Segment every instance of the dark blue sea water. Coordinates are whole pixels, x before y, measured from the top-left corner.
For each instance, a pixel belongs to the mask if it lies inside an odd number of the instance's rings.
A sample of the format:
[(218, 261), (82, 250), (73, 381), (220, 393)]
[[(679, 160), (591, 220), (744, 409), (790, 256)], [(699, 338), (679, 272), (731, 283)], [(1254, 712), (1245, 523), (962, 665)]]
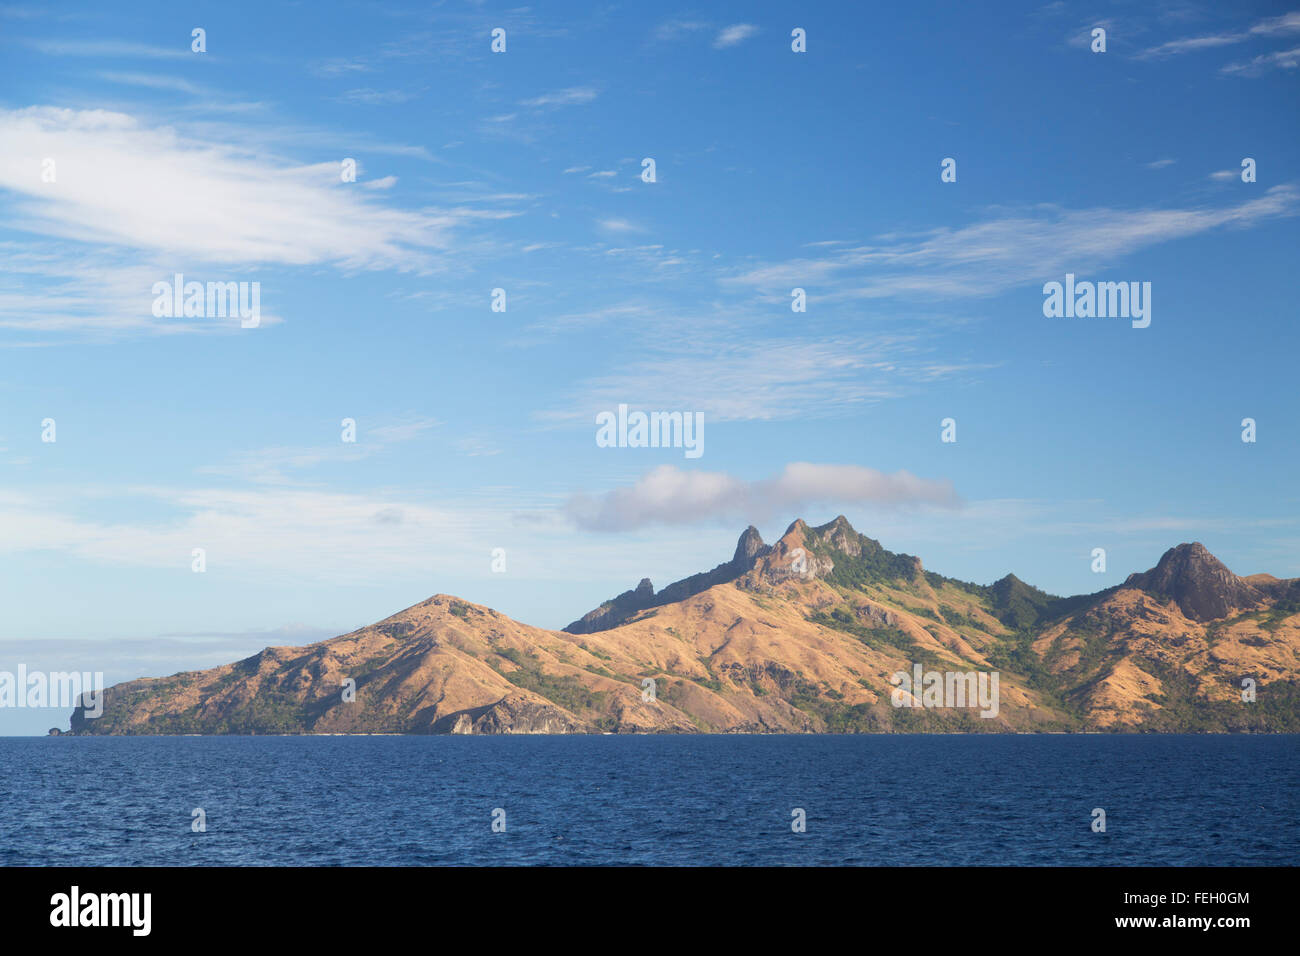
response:
[[(0, 739), (0, 865), (349, 865), (524, 864), (1187, 865), (1300, 864), (1300, 736), (897, 736), (251, 737)], [(1091, 831), (1092, 811), (1100, 806), (1108, 814), (1105, 834)], [(191, 832), (193, 809), (206, 811), (206, 833)], [(807, 832), (791, 832), (794, 808), (806, 811)], [(491, 831), (493, 809), (505, 809), (506, 832)]]

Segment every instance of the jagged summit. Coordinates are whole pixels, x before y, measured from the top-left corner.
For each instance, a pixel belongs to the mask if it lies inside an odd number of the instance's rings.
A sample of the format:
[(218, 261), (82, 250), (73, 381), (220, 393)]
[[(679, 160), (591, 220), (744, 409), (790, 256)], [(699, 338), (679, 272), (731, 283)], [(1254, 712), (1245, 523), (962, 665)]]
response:
[(811, 535), (815, 537), (822, 538), (834, 535), (859, 535), (844, 515), (839, 515), (831, 521), (819, 526), (809, 526), (805, 520), (800, 518), (792, 522), (786, 530), (782, 537), (788, 536), (797, 532), (806, 536)]
[(793, 521), (775, 545), (766, 545), (757, 529), (751, 525), (740, 536), (732, 560), (705, 572), (677, 581), (656, 593), (645, 578), (635, 591), (626, 591), (563, 628), (567, 633), (582, 634), (611, 629), (627, 622), (642, 611), (680, 601), (720, 584), (736, 580), (752, 571), (770, 583), (798, 579), (823, 578), (850, 586), (887, 577), (910, 579), (921, 573), (920, 559), (887, 551), (876, 541), (857, 532), (845, 516), (841, 515), (824, 524), (812, 527), (802, 518)]
[(588, 634), (617, 627), (642, 611), (683, 600), (716, 585), (734, 580), (751, 570), (760, 559), (771, 551), (771, 547), (765, 544), (757, 528), (750, 525), (739, 537), (732, 559), (707, 572), (703, 572), (672, 583), (656, 593), (649, 579), (644, 577), (635, 590), (624, 592), (565, 627), (563, 631), (574, 634)]
[(829, 523), (812, 528), (809, 533), (813, 541), (835, 551), (855, 556), (860, 554), (865, 543), (870, 542), (878, 546), (878, 543), (856, 531), (846, 517), (839, 515)]
[(845, 516), (841, 514), (826, 524), (814, 529), (819, 532), (832, 531), (842, 531), (855, 534), (857, 533), (851, 524)]
[(751, 524), (740, 537), (732, 561), (738, 563), (751, 560), (767, 549), (757, 528)]
[(1255, 607), (1264, 596), (1258, 589), (1232, 572), (1199, 542), (1181, 544), (1166, 551), (1155, 567), (1149, 571), (1130, 575), (1123, 586), (1142, 590), (1156, 597), (1174, 601), (1186, 617), (1199, 621), (1215, 620), (1227, 617), (1235, 611)]

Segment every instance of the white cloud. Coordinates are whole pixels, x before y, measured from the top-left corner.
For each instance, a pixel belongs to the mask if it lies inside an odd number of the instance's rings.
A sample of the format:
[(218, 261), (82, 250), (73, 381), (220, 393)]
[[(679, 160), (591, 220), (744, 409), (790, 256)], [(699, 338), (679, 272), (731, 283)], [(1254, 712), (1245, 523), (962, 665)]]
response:
[(836, 250), (820, 258), (803, 258), (763, 265), (723, 279), (724, 286), (756, 288), (775, 300), (788, 298), (792, 287), (816, 287), (825, 302), (898, 297), (937, 299), (994, 295), (1021, 284), (1043, 282), (1054, 276), (1096, 268), (1143, 248), (1224, 228), (1246, 228), (1271, 219), (1300, 214), (1300, 192), (1292, 183), (1271, 187), (1260, 197), (1221, 207), (1122, 210), (1106, 208), (1071, 210), (1040, 206), (1018, 215), (923, 233), (913, 238), (892, 236), (882, 243)]
[(721, 30), (716, 37), (713, 43), (714, 48), (722, 49), (734, 46), (757, 34), (759, 30), (757, 26), (745, 23), (729, 25)]
[(418, 439), (431, 429), (443, 423), (435, 419), (426, 418), (369, 428), (363, 422), (357, 423), (358, 440), (354, 442), (337, 441), (318, 446), (277, 446), (242, 453), (226, 464), (201, 466), (198, 473), (232, 477), (246, 483), (287, 486), (304, 484), (303, 480), (290, 473), (326, 464), (337, 464), (358, 461), (383, 452), (390, 446)]
[(432, 428), (443, 423), (435, 419), (428, 418), (396, 424), (377, 427), (366, 433), (367, 437), (384, 444), (389, 444), (414, 440)]
[[(173, 264), (130, 265), (109, 253), (70, 247), (63, 243), (0, 243), (4, 253), (0, 276), (0, 327), (34, 332), (83, 333), (98, 336), (151, 330), (162, 334), (187, 333), (239, 333), (239, 318), (159, 319), (152, 317), (152, 283), (171, 277)], [(275, 304), (263, 299), (260, 325), (266, 327), (283, 321)], [(228, 280), (242, 278), (225, 271), (208, 273), (204, 279)], [(187, 260), (178, 270), (193, 278), (196, 274)]]
[(1247, 76), (1257, 76), (1271, 69), (1294, 70), (1300, 67), (1300, 47), (1258, 56), (1246, 62), (1225, 65), (1220, 71), (1225, 74)]
[(1232, 45), (1253, 39), (1300, 33), (1300, 12), (1290, 12), (1283, 15), (1259, 21), (1245, 30), (1186, 38), (1167, 42), (1148, 49), (1139, 54), (1140, 58), (1169, 56)]
[(678, 19), (672, 19), (661, 24), (654, 30), (654, 39), (661, 41), (669, 41), (677, 39), (682, 36), (709, 29), (709, 24), (703, 22)]
[(150, 74), (109, 71), (102, 71), (99, 76), (110, 82), (153, 89), (165, 89), (199, 96), (205, 92), (203, 88), (181, 77), (158, 74)]
[(643, 228), (623, 218), (610, 218), (597, 221), (598, 226), (603, 230), (608, 232), (621, 234), (643, 232)]
[[(812, 341), (751, 337), (741, 340), (730, 326), (701, 332), (695, 316), (683, 315), (675, 325), (660, 321), (655, 312), (646, 312), (639, 322), (623, 321), (624, 328), (645, 327), (650, 356), (609, 373), (580, 382), (566, 410), (538, 413), (539, 420), (566, 424), (589, 423), (596, 412), (626, 402), (634, 407), (684, 409), (703, 412), (708, 423), (730, 421), (772, 421), (846, 413), (863, 405), (903, 396), (918, 385), (988, 368), (961, 362), (935, 363), (914, 336), (887, 335), (830, 337)], [(669, 338), (673, 346), (666, 353), (662, 343)]]
[(566, 89), (542, 95), (531, 99), (521, 101), (521, 105), (531, 107), (554, 107), (572, 105), (580, 105), (592, 102), (598, 97), (598, 91), (590, 87), (572, 87)]
[(116, 40), (64, 40), (32, 39), (25, 42), (42, 53), (54, 56), (113, 58), (159, 58), (188, 59), (194, 57), (189, 36), (185, 34), (175, 46), (163, 47)]
[[(476, 215), (465, 211), (406, 211), (380, 205), (341, 183), (338, 162), (301, 167), (253, 155), (229, 144), (197, 141), (170, 128), (151, 128), (121, 113), (42, 108), (0, 112), (0, 186), (22, 197), (14, 217), (28, 230), (86, 242), (107, 243), (221, 263), (251, 262), (299, 265), (333, 263), (354, 268), (414, 268), (430, 264), (428, 250), (447, 248), (453, 228)], [(49, 156), (57, 162), (57, 183), (41, 182), (42, 160)]]
[(152, 501), (156, 510), (171, 517), (154, 521), (114, 522), (97, 517), (105, 507), (102, 497), (69, 489), (35, 495), (0, 492), (0, 522), (6, 529), (0, 553), (20, 553), (36, 550), (63, 553), (91, 563), (188, 570), (193, 547), (204, 548), (209, 571), (222, 570), (233, 574), (320, 577), (336, 581), (380, 579), (385, 573), (408, 575), (416, 567), (427, 567), (439, 554), (454, 555), (476, 544), (474, 528), (485, 516), (467, 508), (435, 507), (419, 501), (384, 495), (337, 493), (303, 489), (262, 487), (251, 489), (216, 489), (135, 488), (114, 492)]
[(799, 513), (809, 506), (838, 504), (917, 505), (957, 506), (958, 500), (949, 481), (924, 480), (902, 470), (889, 475), (863, 466), (791, 463), (772, 479), (749, 481), (721, 472), (685, 471), (669, 464), (657, 467), (638, 480), (633, 486), (614, 490), (597, 497), (574, 495), (565, 505), (566, 516), (579, 528), (594, 531), (626, 531), (653, 525), (686, 525), (720, 521), (757, 523), (777, 515)]
[[(231, 267), (332, 265), (344, 269), (438, 270), (452, 254), (453, 238), (473, 223), (512, 216), (507, 208), (477, 209), (464, 204), (449, 208), (399, 209), (387, 203), (381, 191), (394, 180), (382, 178), (363, 188), (341, 182), (339, 161), (300, 166), (222, 135), (228, 129), (218, 123), (195, 132), (150, 125), (122, 113), (37, 107), (0, 111), (0, 192), (7, 193), (9, 228), (48, 237), (47, 241), (25, 243), (20, 257), (7, 257), (0, 278), (0, 325), (31, 329), (117, 331), (154, 326), (159, 331), (193, 330), (197, 324), (152, 318), (152, 283), (179, 271), (203, 279), (258, 279), (245, 274), (231, 275)], [(46, 158), (55, 161), (55, 182), (41, 181)], [(27, 281), (37, 276), (44, 280), (38, 289)]]
[(503, 453), (501, 449), (488, 440), (476, 437), (468, 437), (458, 441), (457, 446), (463, 454), (469, 457), (489, 457)]
[(407, 102), (415, 96), (414, 92), (402, 89), (386, 90), (378, 90), (370, 88), (359, 88), (346, 91), (336, 98), (343, 102), (365, 105), (389, 105)]
[[(551, 496), (509, 487), (481, 488), (463, 497), (433, 501), (421, 492), (334, 492), (302, 487), (49, 487), (23, 491), (0, 489), (0, 557), (40, 553), (42, 561), (57, 562), (70, 576), (79, 573), (74, 564), (162, 570), (189, 575), (193, 548), (202, 547), (213, 583), (229, 579), (237, 595), (240, 583), (290, 582), (307, 593), (332, 586), (406, 588), (417, 597), (452, 590), (474, 601), (501, 579), (489, 569), (490, 547), (509, 548), (511, 580), (569, 582), (592, 578), (593, 567), (613, 580), (639, 573), (651, 554), (680, 556), (687, 541), (649, 542), (635, 552), (610, 552), (606, 543), (576, 534)], [(467, 442), (463, 454), (494, 454), (492, 446)], [(572, 619), (574, 607), (558, 610), (556, 626)], [(129, 518), (106, 517), (124, 502)], [(110, 632), (121, 626), (101, 619), (101, 629)]]
[(372, 68), (364, 61), (359, 59), (353, 60), (342, 58), (328, 60), (314, 66), (311, 71), (321, 76), (337, 76), (360, 72), (369, 72)]

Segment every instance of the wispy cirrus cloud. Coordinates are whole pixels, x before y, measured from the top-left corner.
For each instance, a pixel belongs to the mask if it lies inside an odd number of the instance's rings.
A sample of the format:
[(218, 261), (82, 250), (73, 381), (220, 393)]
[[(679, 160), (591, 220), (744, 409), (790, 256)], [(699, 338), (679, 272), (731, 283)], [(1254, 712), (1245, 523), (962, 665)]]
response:
[(1295, 70), (1300, 67), (1300, 46), (1290, 49), (1257, 56), (1248, 61), (1228, 64), (1221, 68), (1220, 72), (1231, 75), (1258, 76), (1272, 69)]
[[(449, 248), (453, 228), (477, 217), (501, 218), (504, 213), (476, 213), (466, 209), (409, 211), (388, 207), (342, 185), (337, 164), (297, 166), (226, 144), (183, 137), (173, 128), (155, 127), (120, 113), (47, 108), (0, 111), (0, 187), (19, 196), (16, 220), (30, 231), (66, 239), (197, 256), (213, 262), (253, 262), (301, 265), (332, 263), (350, 268), (418, 268), (432, 265), (430, 251)], [(48, 157), (57, 161), (57, 182), (42, 182), (42, 161)]]
[(520, 105), (536, 108), (555, 107), (574, 105), (583, 105), (594, 101), (599, 96), (599, 91), (592, 87), (586, 86), (580, 86), (547, 93), (536, 97), (520, 101)]
[(597, 224), (601, 230), (610, 233), (621, 234), (636, 233), (645, 231), (642, 227), (626, 219), (617, 217), (609, 218), (598, 220)]
[(390, 444), (409, 441), (419, 438), (431, 429), (443, 423), (438, 420), (431, 418), (423, 418), (393, 424), (376, 427), (367, 432), (368, 437), (382, 444)]
[(380, 90), (369, 88), (357, 88), (348, 90), (336, 97), (338, 101), (351, 104), (370, 105), (390, 105), (403, 103), (415, 98), (417, 92), (407, 89), (398, 89)]
[[(143, 265), (125, 261), (113, 251), (85, 248), (79, 243), (0, 243), (0, 250), (5, 253), (0, 270), (0, 327), (32, 333), (82, 334), (95, 339), (128, 333), (151, 331), (162, 334), (230, 332), (239, 328), (238, 319), (174, 319), (164, 322), (152, 316), (152, 284), (172, 274), (169, 270), (178, 263)], [(284, 321), (277, 308), (268, 305), (262, 311), (259, 325), (268, 326)], [(188, 258), (178, 271), (187, 272), (193, 260)], [(3, 339), (0, 345), (24, 344)]]
[(759, 32), (759, 28), (752, 24), (740, 23), (728, 26), (722, 29), (712, 42), (715, 49), (723, 49), (735, 46), (754, 36)]
[(100, 71), (99, 76), (103, 79), (113, 83), (159, 90), (168, 90), (195, 95), (203, 95), (209, 92), (202, 87), (182, 77), (172, 75), (114, 71)]
[(319, 76), (328, 77), (334, 77), (345, 76), (357, 73), (371, 72), (372, 68), (370, 64), (363, 59), (333, 58), (314, 64), (310, 68), (311, 72)]
[[(597, 566), (631, 574), (645, 555), (610, 554), (602, 547), (576, 539), (551, 496), (505, 486), (451, 498), (395, 489), (349, 492), (300, 487), (139, 485), (104, 487), (79, 485), (0, 491), (0, 557), (35, 553), (98, 566), (149, 569), (190, 574), (193, 548), (203, 548), (210, 580), (235, 582), (232, 596), (240, 593), (238, 582), (294, 581), (310, 589), (324, 586), (409, 586), (414, 600), (432, 594), (450, 578), (490, 578), (489, 542), (511, 547), (511, 573), (542, 580), (570, 581)], [(495, 455), (495, 447), (468, 440), (459, 450), (465, 455)]]
[(1138, 54), (1138, 58), (1152, 58), (1172, 56), (1233, 45), (1255, 39), (1289, 35), (1300, 33), (1300, 11), (1293, 11), (1282, 15), (1261, 20), (1245, 29), (1183, 38), (1163, 43), (1145, 50)]
[[(220, 567), (245, 575), (288, 572), (343, 581), (380, 578), (387, 573), (409, 573), (413, 560), (426, 562), (444, 553), (450, 556), (474, 540), (474, 527), (482, 528), (483, 513), (390, 494), (343, 493), (299, 488), (215, 488), (134, 487), (94, 493), (63, 488), (59, 494), (0, 492), (0, 520), (6, 528), (0, 554), (38, 550), (61, 553), (92, 563), (141, 567), (188, 569), (193, 547), (205, 548), (209, 570)], [(111, 520), (103, 516), (108, 502), (118, 498), (149, 501), (157, 518), (146, 521)]]
[(709, 24), (703, 21), (682, 19), (671, 19), (660, 24), (654, 29), (653, 38), (659, 41), (670, 41), (705, 30), (709, 30)]
[[(359, 461), (381, 453), (390, 446), (418, 439), (443, 422), (432, 418), (419, 418), (368, 428), (354, 420), (355, 440), (308, 446), (280, 446), (260, 449), (240, 454), (224, 464), (203, 466), (197, 469), (199, 473), (235, 478), (243, 482), (261, 485), (306, 485), (307, 481), (293, 473), (316, 468), (321, 465), (342, 464)], [(340, 420), (340, 438), (344, 422)]]
[(138, 58), (167, 59), (186, 59), (194, 55), (187, 35), (183, 42), (174, 47), (167, 47), (108, 39), (81, 40), (33, 38), (26, 40), (27, 44), (41, 53), (52, 56), (131, 59)]
[(647, 343), (655, 353), (608, 374), (591, 377), (577, 384), (566, 409), (538, 412), (537, 419), (562, 424), (592, 421), (596, 411), (615, 407), (622, 401), (641, 408), (683, 408), (702, 412), (708, 422), (771, 421), (835, 416), (870, 404), (903, 396), (923, 383), (981, 373), (991, 366), (952, 358), (939, 362), (919, 335), (839, 335), (810, 340), (753, 337), (739, 342), (734, 330), (724, 326), (705, 331), (688, 329), (693, 319), (687, 316), (674, 329), (671, 348), (655, 344), (667, 339), (664, 325), (647, 322)]
[(960, 503), (950, 481), (923, 479), (902, 470), (888, 474), (864, 466), (791, 463), (772, 479), (747, 480), (722, 472), (687, 471), (672, 465), (658, 466), (629, 487), (616, 489), (598, 496), (574, 495), (565, 503), (565, 513), (575, 526), (587, 531), (619, 532), (657, 525), (668, 526), (723, 522), (757, 523), (782, 514), (798, 513), (815, 506), (866, 503), (896, 507), (921, 505), (955, 507)]
[[(33, 107), (0, 111), (0, 191), (9, 194), (8, 228), (40, 237), (0, 271), (0, 325), (39, 330), (120, 331), (160, 324), (151, 314), (151, 283), (179, 271), (227, 266), (331, 266), (344, 270), (437, 271), (454, 252), (453, 239), (474, 225), (515, 214), (497, 202), (483, 209), (467, 203), (438, 208), (399, 208), (386, 201), (383, 189), (361, 189), (342, 182), (339, 163), (295, 164), (274, 153), (220, 138), (221, 125), (184, 132), (116, 112)], [(46, 280), (41, 295), (29, 291), (36, 276)], [(193, 327), (166, 319), (167, 332)], [(53, 162), (54, 181), (46, 181), (47, 162)]]
[(1065, 271), (1097, 267), (1143, 248), (1224, 228), (1248, 228), (1276, 218), (1300, 215), (1300, 189), (1289, 183), (1270, 188), (1262, 196), (1228, 206), (1126, 210), (1106, 208), (1072, 210), (1040, 205), (1022, 214), (934, 230), (911, 237), (894, 236), (876, 244), (834, 248), (823, 257), (807, 257), (763, 265), (723, 278), (724, 287), (750, 287), (774, 299), (788, 298), (792, 287), (814, 286), (825, 301), (903, 297), (935, 299), (988, 296)]

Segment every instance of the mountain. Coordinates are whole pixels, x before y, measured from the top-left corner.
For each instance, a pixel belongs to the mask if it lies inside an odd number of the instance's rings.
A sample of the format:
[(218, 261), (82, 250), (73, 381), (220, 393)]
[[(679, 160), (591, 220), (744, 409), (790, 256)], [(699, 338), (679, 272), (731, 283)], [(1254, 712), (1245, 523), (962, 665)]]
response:
[(624, 592), (565, 627), (564, 631), (575, 634), (584, 634), (612, 628), (624, 623), (641, 611), (683, 600), (716, 585), (733, 581), (752, 569), (758, 559), (770, 550), (763, 542), (759, 531), (751, 525), (740, 537), (732, 559), (708, 572), (700, 573), (673, 583), (656, 595), (649, 579), (644, 577), (635, 589)]
[(1226, 617), (1235, 611), (1258, 606), (1264, 597), (1260, 590), (1232, 573), (1199, 542), (1180, 545), (1165, 553), (1155, 568), (1145, 573), (1131, 575), (1124, 585), (1174, 602), (1189, 620), (1208, 621)]
[[(423, 733), (1059, 731), (1300, 731), (1300, 579), (1234, 575), (1198, 543), (1168, 550), (1155, 567), (1096, 594), (1057, 598), (1009, 574), (988, 586), (930, 573), (915, 556), (893, 553), (840, 518), (815, 528), (798, 519), (769, 547), (753, 527), (745, 529), (730, 561), (656, 591), (647, 579), (559, 631), (531, 627), (485, 607), (443, 593), (358, 631), (305, 647), (273, 647), (232, 665), (122, 683), (106, 689), (103, 716), (91, 720), (80, 707), (72, 715), (72, 733), (86, 734), (251, 733)], [(948, 674), (998, 674), (997, 707), (895, 707), (893, 675), (916, 668)], [(1242, 701), (1242, 679), (1255, 680), (1257, 700)]]

